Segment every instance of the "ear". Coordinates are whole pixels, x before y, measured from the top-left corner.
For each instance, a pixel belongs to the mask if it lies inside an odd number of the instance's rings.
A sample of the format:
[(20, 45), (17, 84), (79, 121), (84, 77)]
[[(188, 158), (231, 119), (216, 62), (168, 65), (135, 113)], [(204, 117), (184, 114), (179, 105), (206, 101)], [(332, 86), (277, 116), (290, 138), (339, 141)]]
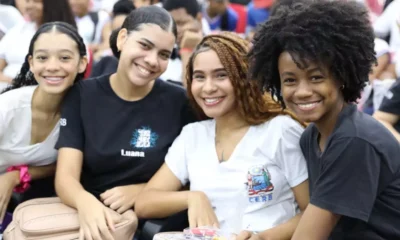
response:
[(117, 38), (117, 45), (118, 51), (121, 51), (122, 50), (123, 46), (126, 41), (128, 37), (128, 32), (126, 28), (122, 28), (119, 32)]
[(31, 55), (28, 57), (28, 61), (30, 68), (29, 70), (32, 72), (33, 64), (33, 57)]
[(79, 62), (78, 68), (78, 72), (80, 73), (84, 73), (86, 69), (88, 64), (88, 60), (87, 56), (83, 56), (83, 58), (82, 56)]

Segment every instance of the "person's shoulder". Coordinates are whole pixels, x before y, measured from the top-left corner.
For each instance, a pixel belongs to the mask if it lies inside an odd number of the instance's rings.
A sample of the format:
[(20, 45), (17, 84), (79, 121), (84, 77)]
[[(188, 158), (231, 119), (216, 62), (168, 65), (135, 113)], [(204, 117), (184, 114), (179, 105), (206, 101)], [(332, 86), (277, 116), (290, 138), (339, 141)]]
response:
[(160, 80), (162, 79), (157, 79), (156, 82), (157, 85), (158, 83), (158, 90), (167, 95), (170, 97), (178, 98), (187, 99), (186, 90), (183, 86), (166, 81)]
[(23, 107), (30, 107), (33, 93), (37, 86), (27, 86), (23, 87), (11, 90), (4, 93), (0, 94), (0, 109), (3, 111), (7, 111)]
[(194, 138), (197, 138), (202, 135), (207, 134), (211, 131), (213, 131), (215, 124), (214, 120), (210, 119), (209, 120), (205, 120), (187, 124), (187, 125), (183, 127), (182, 132), (183, 134), (193, 136), (197, 136)]
[(280, 134), (284, 134), (288, 131), (299, 131), (303, 132), (304, 130), (303, 126), (297, 121), (290, 116), (288, 115), (279, 115), (275, 117), (264, 123), (259, 125), (260, 128), (269, 131), (279, 132)]

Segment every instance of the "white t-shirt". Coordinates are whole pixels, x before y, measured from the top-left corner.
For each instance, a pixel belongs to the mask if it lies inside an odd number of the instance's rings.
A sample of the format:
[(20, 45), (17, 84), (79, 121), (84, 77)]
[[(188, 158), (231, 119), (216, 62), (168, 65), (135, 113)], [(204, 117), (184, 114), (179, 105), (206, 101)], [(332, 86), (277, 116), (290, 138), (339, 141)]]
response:
[(400, 51), (400, 10), (399, 12), (400, 6), (400, 0), (396, 0), (391, 3), (387, 7), (380, 17), (374, 22), (373, 27), (376, 35), (380, 37), (387, 37), (390, 33), (390, 40), (389, 44), (392, 52), (396, 52)]
[(4, 59), (7, 63), (7, 65), (3, 71), (3, 74), (13, 79), (19, 72), (25, 60), (26, 55), (28, 54), (29, 46), (31, 40), (36, 31), (36, 24), (32, 22), (24, 22), (16, 26), (9, 30), (0, 42), (0, 59)]
[(20, 13), (17, 9), (11, 6), (7, 5), (0, 4), (0, 26), (1, 24), (0, 30), (1, 30), (6, 33), (8, 30), (20, 23), (24, 22), (24, 19)]
[(224, 204), (232, 203), (241, 191), (245, 192), (247, 199), (237, 210), (242, 206), (244, 213), (242, 224), (242, 229), (247, 229), (253, 231), (262, 231), (283, 223), (295, 216), (298, 212), (298, 206), (291, 188), (297, 186), (308, 178), (306, 163), (299, 145), (299, 139), (304, 129), (300, 124), (288, 116), (278, 116), (267, 122), (257, 126), (251, 126), (248, 131), (237, 145), (229, 160), (220, 164), (215, 149), (215, 120), (208, 120), (187, 125), (171, 146), (166, 157), (166, 164), (183, 185), (190, 182), (190, 190), (204, 192), (208, 197), (220, 222), (221, 228), (224, 229), (226, 213), (219, 211), (219, 207), (223, 208)]
[(57, 153), (54, 147), (59, 135), (59, 122), (49, 135), (43, 142), (32, 145), (30, 145), (31, 137), (31, 125), (32, 119), (31, 104), (33, 93), (37, 86), (27, 86), (1, 94), (0, 95), (0, 174), (5, 172), (8, 167), (25, 164), (36, 166), (47, 165), (56, 161)]
[(94, 23), (89, 15), (87, 15), (81, 18), (77, 17), (75, 17), (79, 33), (84, 40), (85, 44), (95, 43), (99, 43), (101, 42), (102, 30), (104, 26), (110, 19), (110, 17), (108, 13), (104, 11), (100, 11), (96, 14), (98, 14), (98, 23), (97, 23), (95, 36), (93, 42), (94, 25), (95, 27)]

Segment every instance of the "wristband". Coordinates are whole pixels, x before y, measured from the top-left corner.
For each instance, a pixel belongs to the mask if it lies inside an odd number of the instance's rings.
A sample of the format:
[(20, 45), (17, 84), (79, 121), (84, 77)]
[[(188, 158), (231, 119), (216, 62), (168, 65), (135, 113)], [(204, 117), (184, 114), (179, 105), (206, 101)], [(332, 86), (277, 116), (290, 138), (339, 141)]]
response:
[(20, 184), (14, 188), (14, 192), (21, 193), (25, 192), (30, 186), (31, 177), (28, 170), (28, 166), (26, 165), (22, 165), (18, 166), (13, 166), (8, 168), (7, 171), (8, 172), (15, 171), (19, 171), (19, 174)]

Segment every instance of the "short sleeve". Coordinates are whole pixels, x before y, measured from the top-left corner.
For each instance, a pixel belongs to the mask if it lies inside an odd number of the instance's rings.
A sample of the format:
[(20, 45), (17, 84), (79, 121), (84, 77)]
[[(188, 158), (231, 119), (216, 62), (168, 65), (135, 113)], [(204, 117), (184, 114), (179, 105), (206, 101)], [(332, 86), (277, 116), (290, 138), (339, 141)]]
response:
[(300, 138), (304, 130), (302, 126), (294, 120), (288, 118), (283, 125), (282, 137), (279, 143), (279, 150), (277, 154), (277, 159), (279, 159), (279, 163), (282, 170), (291, 188), (295, 187), (303, 182), (308, 179), (308, 175), (307, 166), (306, 162), (301, 150), (300, 145)]
[(331, 142), (328, 147), (319, 160), (322, 164), (320, 173), (313, 184), (310, 203), (321, 208), (336, 214), (358, 219), (367, 222), (371, 213), (375, 201), (377, 196), (381, 159), (374, 147), (364, 140), (357, 138), (342, 138)]
[(398, 82), (397, 81), (387, 93), (386, 93), (381, 105), (379, 108), (379, 112), (380, 111), (393, 114), (400, 115), (400, 83)]
[(58, 141), (56, 144), (56, 150), (64, 147), (70, 148), (74, 148), (83, 151), (84, 145), (84, 133), (82, 125), (81, 114), (81, 103), (80, 98), (79, 85), (77, 84), (71, 88), (64, 99), (63, 104), (61, 111), (60, 128), (60, 133)]
[(187, 126), (183, 128), (183, 129), (180, 135), (175, 139), (173, 143), (169, 149), (167, 154), (165, 158), (165, 163), (173, 173), (179, 180), (183, 186), (187, 184), (189, 180), (188, 167), (186, 153), (185, 141), (191, 135), (190, 132), (191, 126)]

